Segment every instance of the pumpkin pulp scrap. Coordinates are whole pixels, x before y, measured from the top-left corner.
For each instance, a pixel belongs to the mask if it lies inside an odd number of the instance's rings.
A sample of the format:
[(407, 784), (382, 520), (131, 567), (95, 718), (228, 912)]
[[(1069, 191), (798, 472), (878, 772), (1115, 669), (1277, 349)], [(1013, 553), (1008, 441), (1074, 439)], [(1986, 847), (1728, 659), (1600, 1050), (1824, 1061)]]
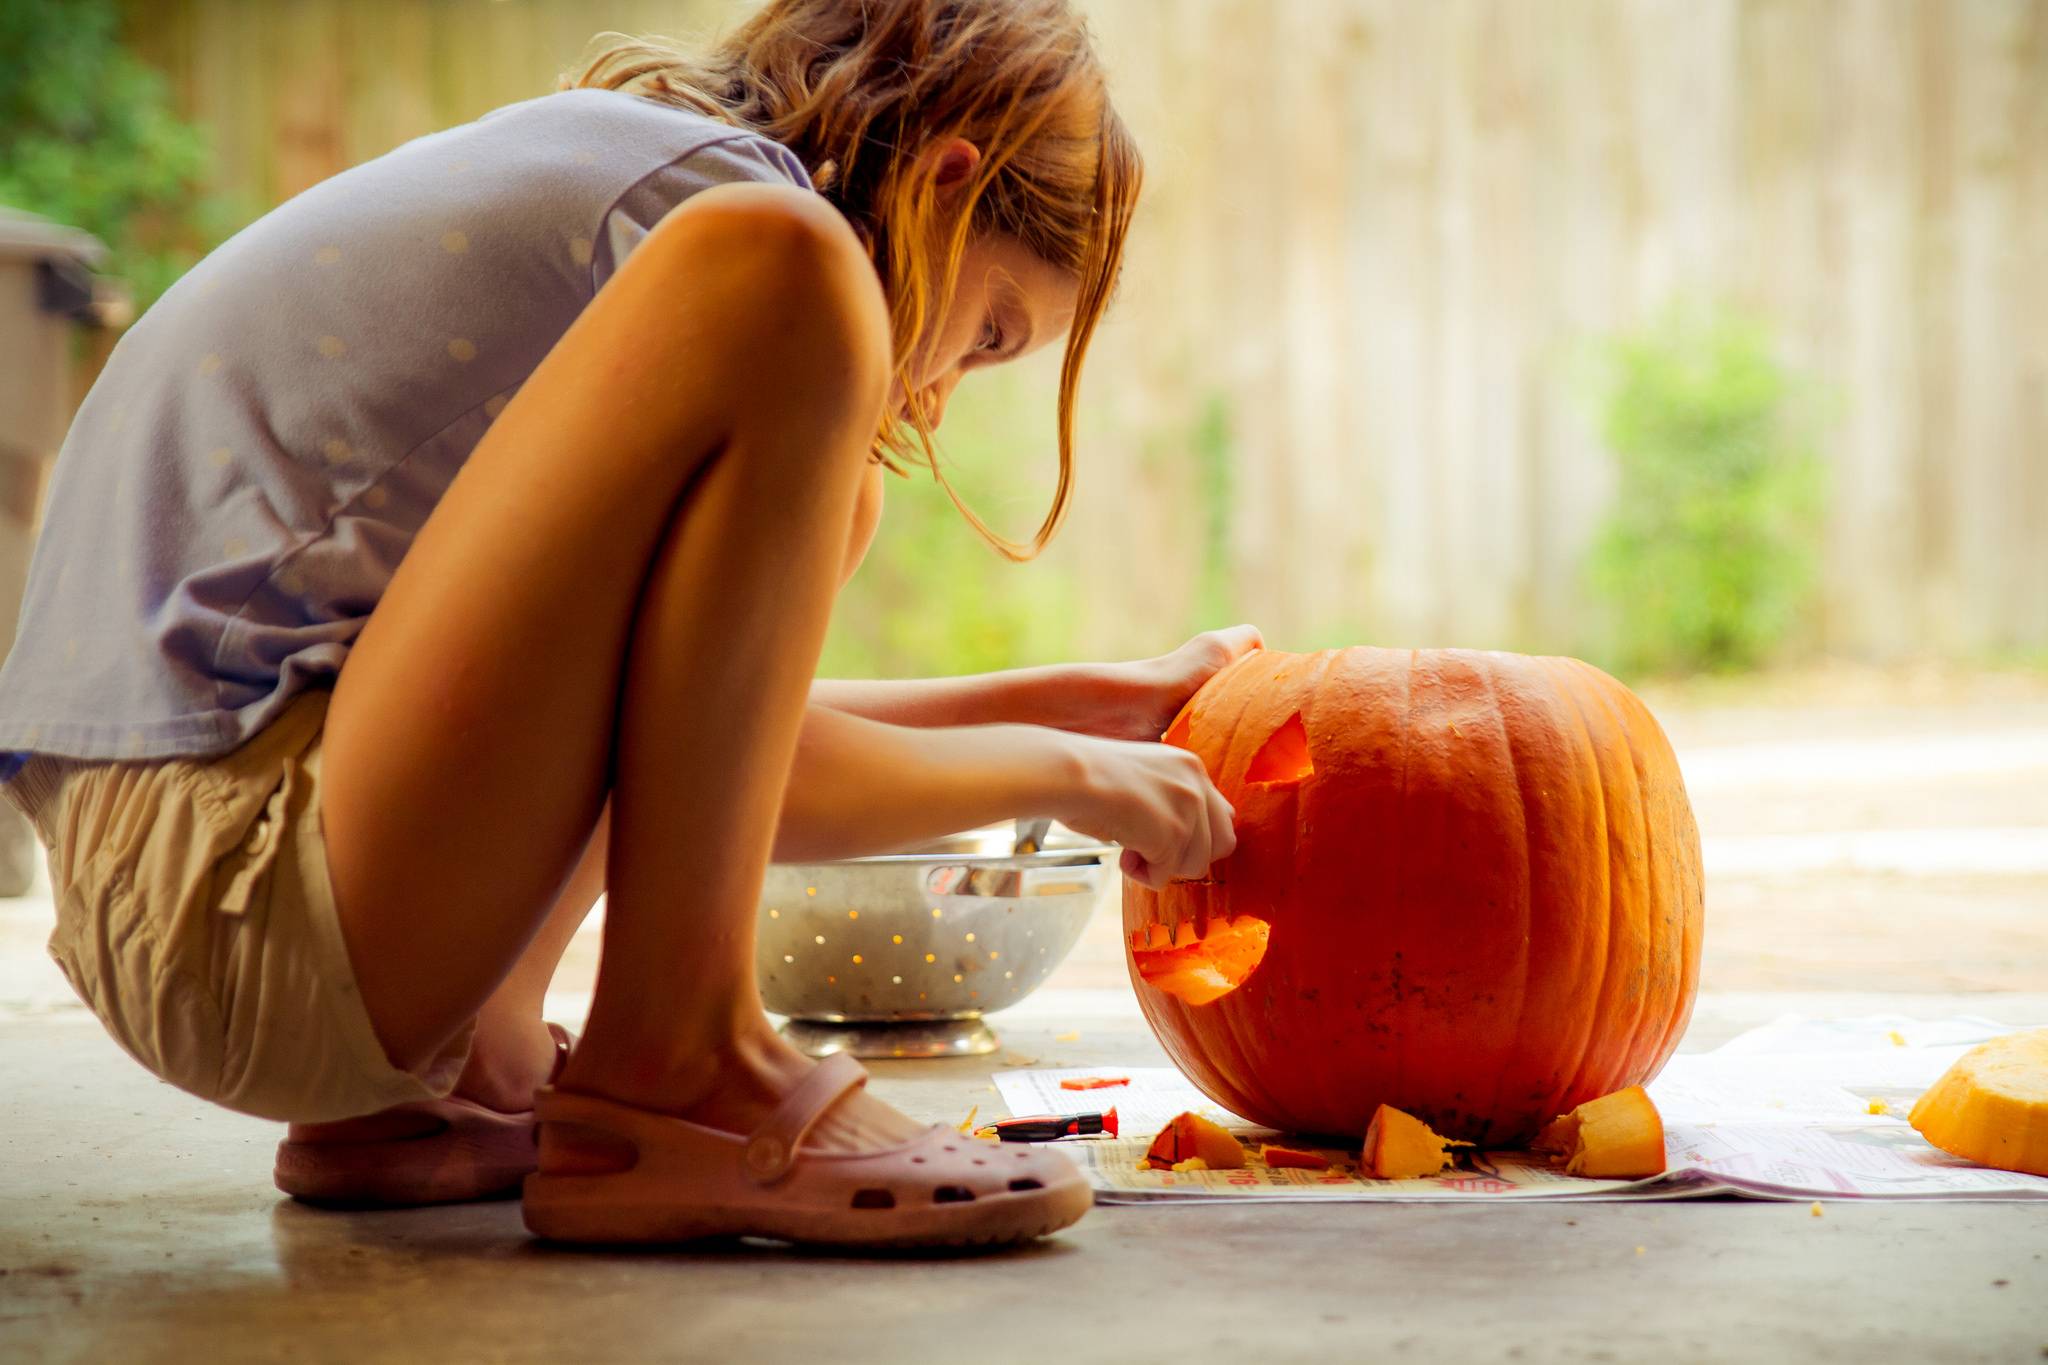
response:
[(2048, 1177), (2048, 1028), (1995, 1038), (1968, 1051), (1916, 1102), (1909, 1114), (1910, 1124), (1939, 1149), (1985, 1166)]
[(1361, 1164), (1366, 1173), (1378, 1179), (1416, 1179), (1437, 1175), (1452, 1163), (1450, 1148), (1471, 1147), (1471, 1143), (1444, 1138), (1418, 1119), (1383, 1102), (1376, 1109), (1366, 1132)]
[(1664, 1133), (1660, 1115), (1642, 1087), (1632, 1086), (1584, 1103), (1543, 1127), (1532, 1147), (1564, 1162), (1566, 1174), (1600, 1178), (1645, 1178), (1663, 1173), (1666, 1168)]
[(1325, 1170), (1329, 1168), (1329, 1161), (1317, 1152), (1271, 1144), (1262, 1144), (1259, 1152), (1260, 1160), (1269, 1167)]
[[(1246, 1165), (1244, 1149), (1237, 1139), (1221, 1126), (1190, 1112), (1184, 1112), (1169, 1122), (1154, 1139), (1142, 1164), (1151, 1169), (1240, 1169)], [(1197, 1157), (1205, 1164), (1200, 1167), (1187, 1167), (1181, 1164)]]

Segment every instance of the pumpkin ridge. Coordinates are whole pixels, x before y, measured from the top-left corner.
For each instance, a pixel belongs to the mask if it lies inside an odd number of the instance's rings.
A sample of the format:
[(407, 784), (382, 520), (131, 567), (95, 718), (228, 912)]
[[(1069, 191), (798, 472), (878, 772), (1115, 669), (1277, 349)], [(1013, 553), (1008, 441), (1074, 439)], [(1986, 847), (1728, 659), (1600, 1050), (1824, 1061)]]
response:
[[(1422, 651), (1411, 648), (1402, 677), (1403, 684), (1399, 797), (1399, 809), (1408, 810), (1413, 768), (1414, 737), (1416, 732), (1416, 670)], [(1392, 1062), (1393, 1092), (1397, 1097), (1406, 1095), (1409, 1057), (1409, 1030), (1396, 1028), (1393, 1034)], [(1412, 839), (1404, 838), (1397, 845), (1393, 871), (1393, 895), (1388, 902), (1398, 908), (1406, 906), (1410, 871), (1408, 864)], [(1383, 1102), (1385, 1097), (1366, 1097), (1371, 1102)]]
[[(1341, 650), (1323, 650), (1315, 654), (1316, 670), (1301, 699), (1297, 713), (1303, 729), (1305, 745), (1312, 765), (1314, 753), (1313, 734), (1310, 728), (1310, 720), (1320, 709), (1319, 702), (1334, 670), (1340, 662)], [(1289, 826), (1291, 849), (1298, 862), (1304, 806), (1315, 786), (1306, 782), (1295, 786), (1292, 792), (1292, 819)], [(1270, 1101), (1272, 1097), (1269, 1091), (1265, 1098)]]
[[(1574, 1050), (1577, 1059), (1563, 1087), (1563, 1093), (1552, 1101), (1551, 1107), (1556, 1110), (1568, 1096), (1579, 1093), (1587, 1084), (1596, 1023), (1601, 1016), (1611, 970), (1614, 941), (1612, 918), (1613, 891), (1610, 817), (1604, 782), (1594, 782), (1601, 854), (1600, 916), (1601, 944), (1597, 957), (1598, 969), (1587, 998), (1593, 1005), (1584, 1015), (1583, 1031)], [(1574, 748), (1574, 763), (1590, 761), (1598, 774), (1597, 746), (1589, 719), (1577, 689), (1575, 676), (1558, 681), (1557, 691), (1569, 704), (1578, 722), (1579, 745)], [(1545, 671), (1555, 671), (1551, 661), (1545, 660)]]
[[(1521, 832), (1521, 861), (1523, 865), (1520, 939), (1525, 949), (1516, 955), (1514, 1025), (1506, 1037), (1505, 1051), (1508, 1056), (1492, 1068), (1496, 1073), (1491, 1101), (1480, 1114), (1499, 1115), (1509, 1074), (1515, 1069), (1504, 1063), (1518, 1051), (1517, 1041), (1525, 1036), (1529, 998), (1530, 938), (1534, 920), (1535, 872), (1528, 804), (1514, 738), (1501, 707), (1495, 661), (1486, 658), (1480, 671), (1499, 732), (1500, 743), (1514, 787)], [(1493, 1137), (1490, 1118), (1488, 1137)]]
[[(1636, 787), (1636, 806), (1640, 814), (1643, 845), (1641, 861), (1642, 871), (1642, 902), (1654, 912), (1658, 900), (1653, 853), (1653, 825), (1649, 788), (1645, 780), (1643, 756), (1625, 716), (1613, 707), (1611, 700), (1603, 697), (1603, 702), (1614, 714), (1614, 719), (1629, 757), (1630, 775)], [(1642, 983), (1628, 1037), (1638, 1037), (1650, 1007), (1654, 977), (1654, 946), (1652, 936), (1646, 933), (1643, 937)], [(1603, 1077), (1601, 1083), (1604, 1090), (1615, 1083), (1615, 1077)]]
[[(1687, 867), (1698, 867), (1697, 832), (1688, 801), (1672, 806), (1667, 794), (1662, 794), (1660, 810), (1676, 810), (1684, 817), (1673, 830), (1682, 850), (1691, 853), (1691, 860), (1674, 859), (1671, 863), (1672, 881), (1663, 888), (1674, 898), (1666, 908), (1678, 930), (1678, 957), (1672, 977), (1670, 999), (1662, 1005), (1666, 1019), (1652, 1052), (1658, 1071), (1676, 1047), (1691, 1014), (1691, 985), (1696, 980), (1699, 935), (1693, 930), (1697, 918), (1689, 912), (1693, 900), (1681, 875)], [(1642, 754), (1654, 757), (1658, 745), (1676, 765), (1676, 757), (1662, 728), (1651, 712), (1631, 695), (1630, 720), (1647, 723)], [(1686, 826), (1693, 827), (1693, 838), (1686, 839)], [(1649, 841), (1646, 837), (1646, 861), (1649, 853)], [(1633, 738), (1637, 728), (1631, 724), (1630, 731)]]

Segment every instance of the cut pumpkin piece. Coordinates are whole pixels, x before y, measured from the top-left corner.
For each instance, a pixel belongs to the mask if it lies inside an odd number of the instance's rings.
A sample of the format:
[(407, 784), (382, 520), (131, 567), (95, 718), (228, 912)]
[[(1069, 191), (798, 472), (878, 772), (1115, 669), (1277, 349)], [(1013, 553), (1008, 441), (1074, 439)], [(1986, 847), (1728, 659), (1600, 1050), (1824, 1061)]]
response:
[(1157, 1135), (1148, 1150), (1144, 1164), (1152, 1169), (1168, 1168), (1179, 1169), (1179, 1163), (1199, 1157), (1205, 1164), (1201, 1169), (1242, 1169), (1246, 1164), (1244, 1148), (1233, 1135), (1218, 1125), (1190, 1112), (1185, 1112), (1172, 1119)]
[(1317, 1152), (1271, 1144), (1261, 1144), (1259, 1155), (1261, 1160), (1266, 1166), (1318, 1170), (1328, 1170), (1329, 1161)]
[(1371, 1120), (1365, 1138), (1361, 1164), (1365, 1173), (1378, 1179), (1416, 1179), (1437, 1175), (1451, 1163), (1450, 1149), (1473, 1145), (1441, 1137), (1418, 1118), (1385, 1104), (1379, 1104)]
[(1933, 1145), (1955, 1156), (1998, 1169), (2048, 1176), (2048, 1028), (1995, 1038), (1966, 1052), (1913, 1106), (1908, 1121)]
[(1563, 1161), (1567, 1175), (1623, 1179), (1645, 1178), (1663, 1173), (1666, 1168), (1664, 1133), (1660, 1115), (1641, 1086), (1633, 1086), (1582, 1104), (1543, 1127), (1532, 1147)]

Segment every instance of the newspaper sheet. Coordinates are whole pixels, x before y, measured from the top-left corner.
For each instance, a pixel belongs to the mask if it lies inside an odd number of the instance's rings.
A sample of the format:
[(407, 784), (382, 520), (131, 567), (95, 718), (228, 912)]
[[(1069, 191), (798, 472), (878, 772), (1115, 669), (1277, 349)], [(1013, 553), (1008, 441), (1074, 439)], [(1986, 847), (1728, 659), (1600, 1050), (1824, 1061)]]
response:
[[(1500, 1199), (1656, 1200), (1728, 1193), (1765, 1199), (1912, 1198), (1967, 1200), (2048, 1198), (2048, 1179), (1982, 1168), (1936, 1150), (1904, 1121), (1914, 1100), (1968, 1047), (2013, 1028), (1973, 1017), (1931, 1022), (1884, 1016), (1830, 1021), (1789, 1015), (1707, 1053), (1676, 1056), (1648, 1089), (1665, 1120), (1668, 1170), (1640, 1182), (1564, 1177), (1540, 1155), (1512, 1151), (1460, 1153), (1455, 1168), (1428, 1180), (1380, 1181), (1357, 1172), (1357, 1148), (1314, 1147), (1332, 1163), (1329, 1171), (1266, 1167), (1254, 1157), (1243, 1170), (1175, 1172), (1139, 1168), (1151, 1137), (1176, 1114), (1191, 1110), (1224, 1125), (1253, 1147), (1280, 1136), (1220, 1109), (1171, 1068), (1082, 1068), (1000, 1071), (993, 1079), (1012, 1114), (1073, 1114), (1118, 1109), (1120, 1138), (1068, 1139), (1060, 1144), (1083, 1166), (1102, 1203), (1241, 1199), (1370, 1201)], [(1060, 1088), (1061, 1079), (1128, 1075), (1128, 1086), (1079, 1091)]]

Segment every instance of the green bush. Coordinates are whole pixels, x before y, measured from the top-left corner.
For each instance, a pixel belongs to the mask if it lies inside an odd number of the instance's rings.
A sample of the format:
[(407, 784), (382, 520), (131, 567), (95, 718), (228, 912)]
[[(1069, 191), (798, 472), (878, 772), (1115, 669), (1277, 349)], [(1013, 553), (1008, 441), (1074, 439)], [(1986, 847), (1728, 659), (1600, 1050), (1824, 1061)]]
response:
[(152, 302), (220, 236), (216, 207), (198, 192), (208, 153), (201, 131), (173, 114), (163, 76), (120, 45), (118, 8), (113, 0), (0, 0), (0, 202), (93, 233), (112, 250), (107, 269), (129, 281), (139, 310)]
[(1609, 342), (1603, 433), (1618, 465), (1618, 496), (1590, 556), (1591, 584), (1612, 610), (1611, 663), (1627, 673), (1749, 669), (1767, 662), (1796, 635), (1814, 601), (1820, 548), (1825, 469), (1812, 447), (1810, 386), (1776, 358), (1765, 326), (1723, 309), (1679, 306), (1642, 331)]

